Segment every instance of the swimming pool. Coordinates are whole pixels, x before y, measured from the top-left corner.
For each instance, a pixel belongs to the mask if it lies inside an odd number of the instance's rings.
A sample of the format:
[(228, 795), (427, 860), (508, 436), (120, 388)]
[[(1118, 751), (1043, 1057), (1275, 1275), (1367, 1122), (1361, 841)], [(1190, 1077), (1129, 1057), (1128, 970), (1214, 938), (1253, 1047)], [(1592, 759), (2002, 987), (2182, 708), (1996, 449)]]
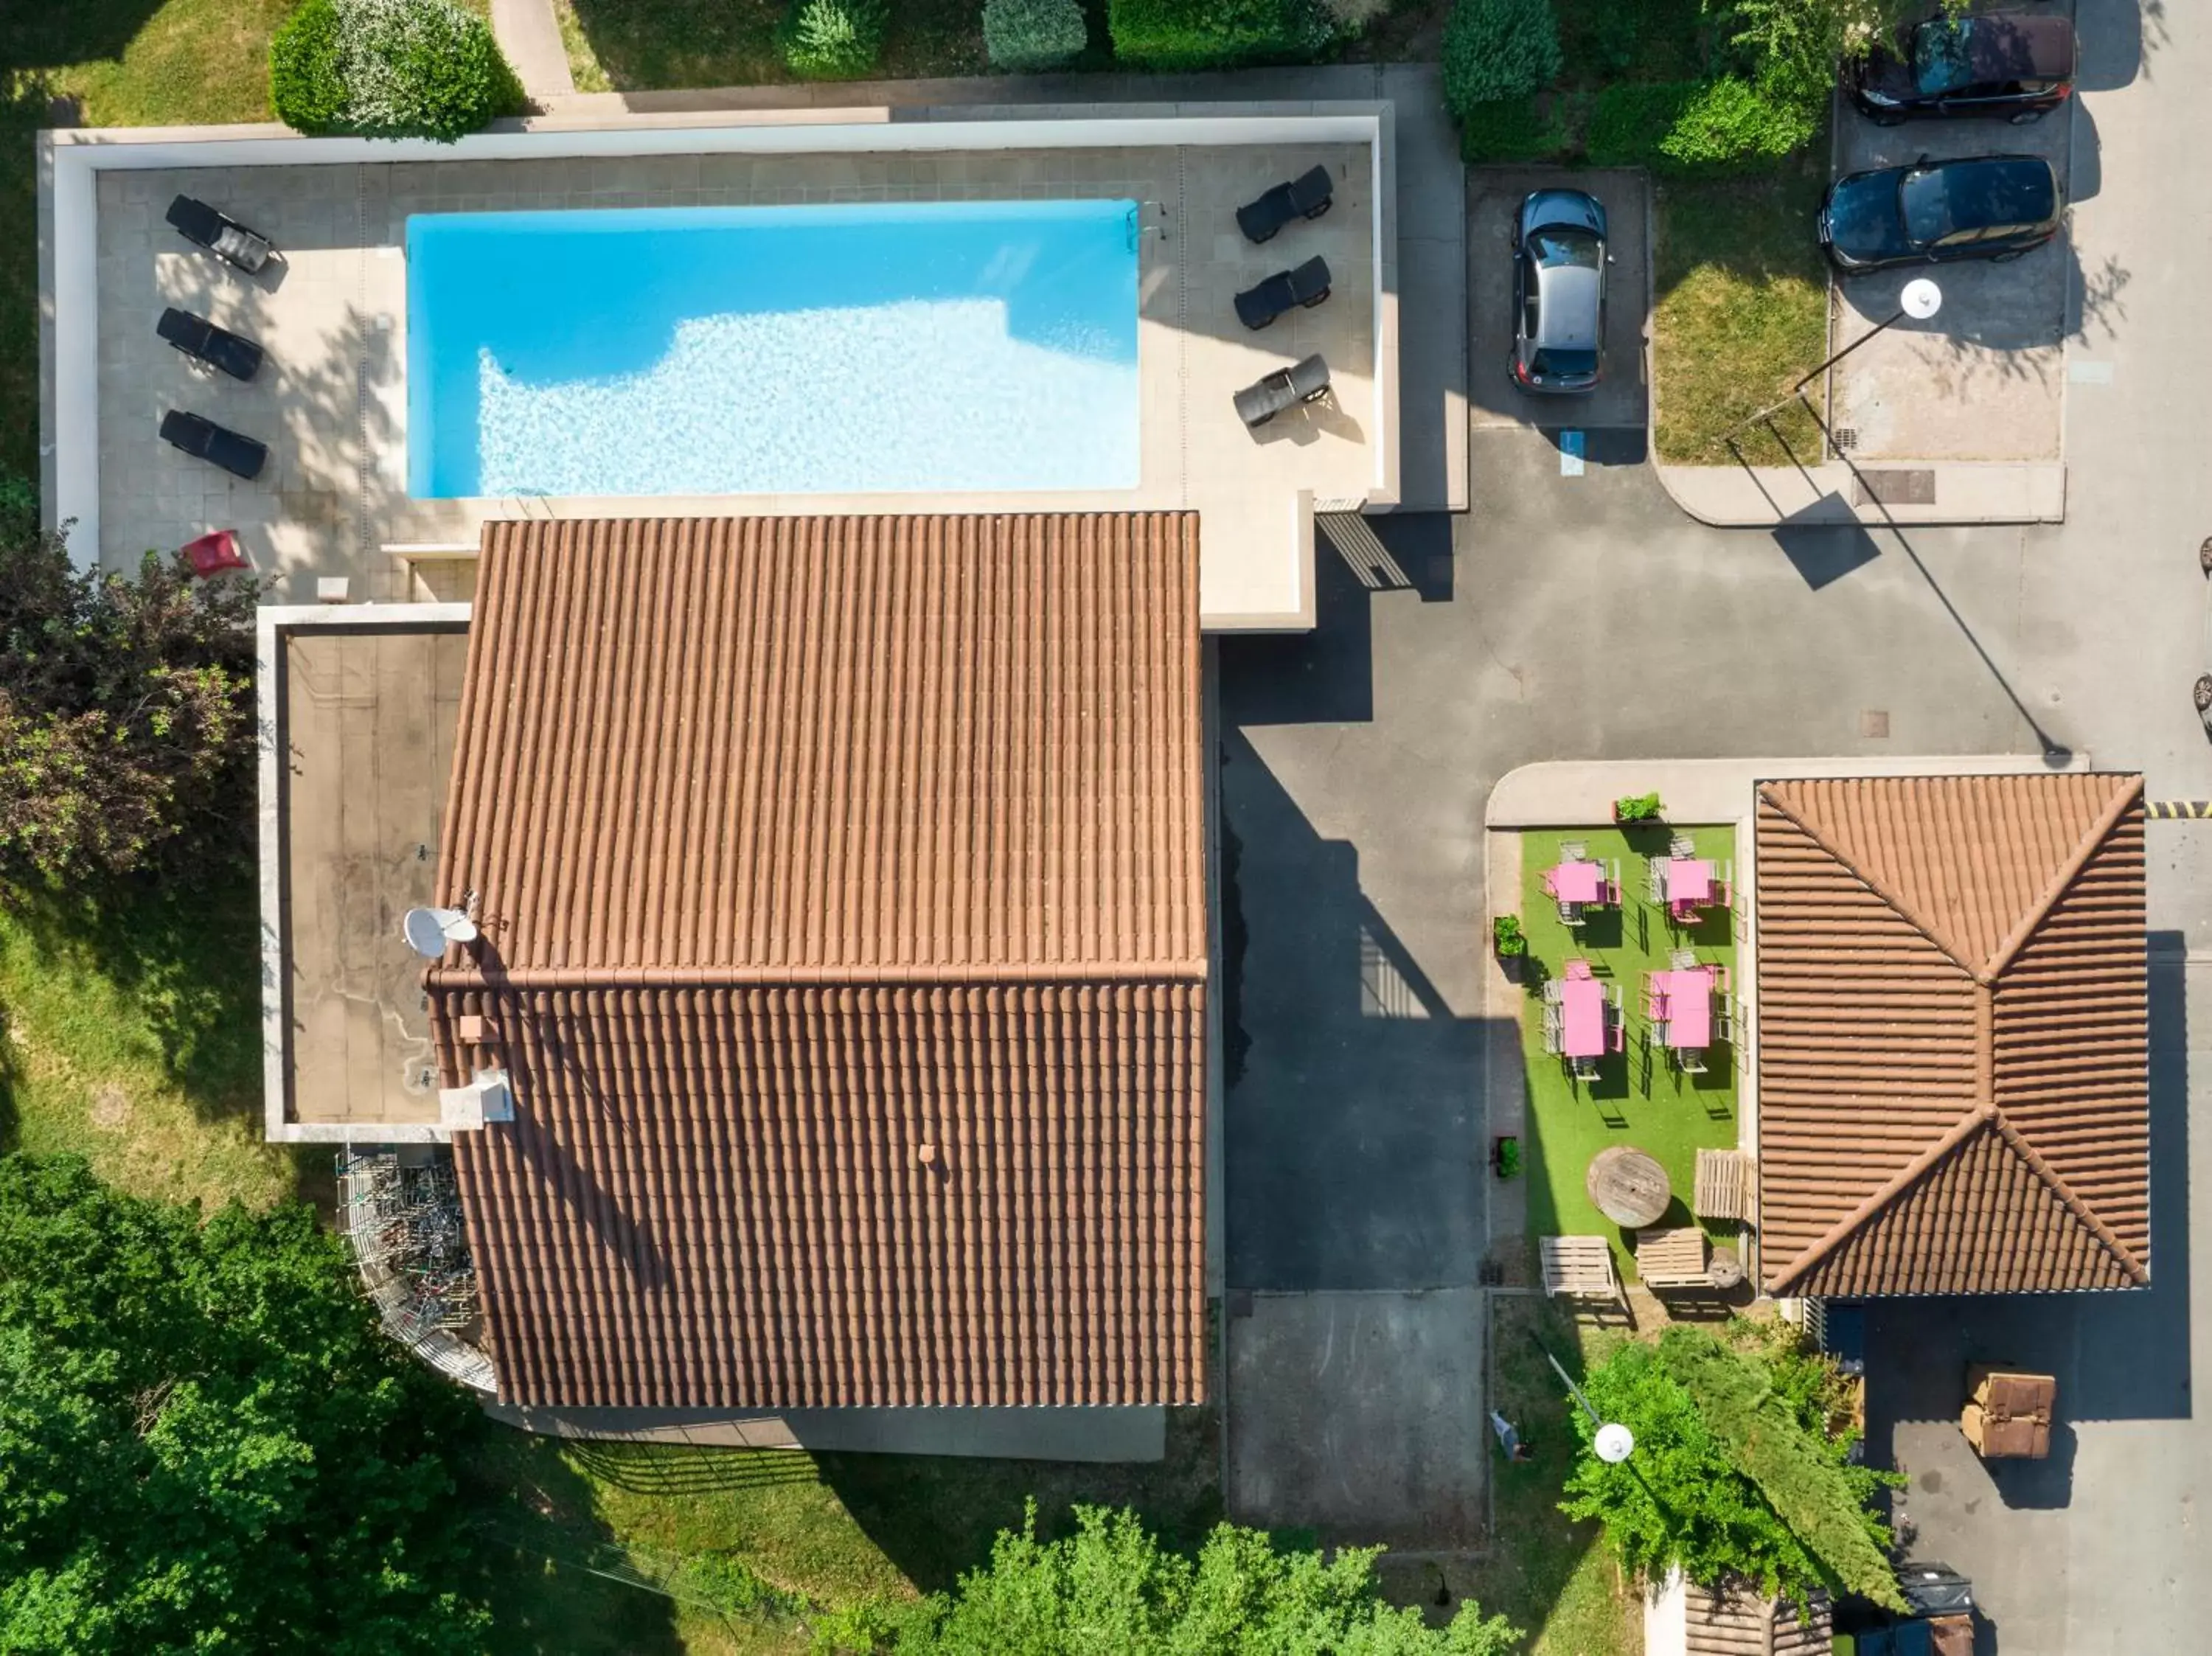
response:
[(1138, 485), (1138, 214), (1133, 201), (1102, 199), (414, 215), (407, 221), (408, 489), (419, 499), (514, 494), (617, 495), (1119, 489)]

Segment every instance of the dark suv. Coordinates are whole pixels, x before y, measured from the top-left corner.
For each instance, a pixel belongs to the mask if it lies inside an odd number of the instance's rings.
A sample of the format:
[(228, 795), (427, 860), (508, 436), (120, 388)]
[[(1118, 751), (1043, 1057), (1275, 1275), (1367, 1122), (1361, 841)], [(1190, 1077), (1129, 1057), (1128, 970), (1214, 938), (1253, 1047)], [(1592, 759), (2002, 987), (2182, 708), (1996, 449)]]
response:
[(1819, 214), (1818, 235), (1834, 266), (1848, 274), (1909, 264), (2015, 258), (2053, 237), (2059, 227), (2065, 201), (2054, 171), (2046, 161), (2027, 155), (1999, 155), (1917, 164), (1850, 174), (1832, 184)]
[(2066, 100), (2073, 90), (2079, 52), (2073, 23), (2065, 16), (1995, 12), (1954, 17), (1936, 16), (1905, 30), (1894, 45), (1878, 45), (1845, 69), (1845, 88), (1860, 111), (1879, 124), (1893, 124), (1917, 116), (2002, 117), (2016, 122), (2033, 120)]

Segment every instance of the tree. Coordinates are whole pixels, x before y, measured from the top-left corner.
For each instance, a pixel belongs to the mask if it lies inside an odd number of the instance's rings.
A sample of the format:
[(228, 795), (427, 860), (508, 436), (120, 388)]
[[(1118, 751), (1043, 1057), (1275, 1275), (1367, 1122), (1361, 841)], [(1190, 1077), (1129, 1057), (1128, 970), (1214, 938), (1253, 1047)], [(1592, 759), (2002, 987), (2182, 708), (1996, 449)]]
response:
[[(1711, 1586), (1735, 1575), (1802, 1601), (1816, 1589), (1850, 1592), (1896, 1605), (1898, 1589), (1884, 1555), (1890, 1536), (1869, 1507), (1883, 1475), (1850, 1464), (1850, 1434), (1834, 1431), (1828, 1392), (1794, 1352), (1786, 1364), (1776, 1354), (1735, 1350), (1707, 1330), (1680, 1325), (1668, 1328), (1656, 1346), (1627, 1343), (1589, 1376), (1583, 1386), (1600, 1416), (1630, 1427), (1636, 1444), (1629, 1460), (1613, 1465), (1584, 1456), (1567, 1481), (1563, 1509), (1571, 1516), (1600, 1520), (1627, 1569), (1651, 1580), (1678, 1566), (1692, 1580)], [(1595, 1430), (1578, 1411), (1574, 1422), (1587, 1443)]]
[(1427, 1629), (1416, 1609), (1393, 1610), (1379, 1599), (1372, 1566), (1381, 1550), (1343, 1549), (1327, 1562), (1313, 1551), (1284, 1550), (1261, 1532), (1219, 1524), (1193, 1560), (1164, 1550), (1133, 1512), (1078, 1506), (1074, 1534), (1057, 1541), (1040, 1542), (1031, 1501), (1022, 1530), (1000, 1532), (988, 1566), (963, 1576), (955, 1594), (935, 1596), (902, 1625), (896, 1640), (899, 1656), (1087, 1656), (1108, 1650), (1122, 1656), (1256, 1656), (1327, 1651), (1336, 1656), (1509, 1656), (1521, 1636), (1518, 1630), (1468, 1602), (1442, 1631)]
[(270, 54), (271, 104), (282, 120), (310, 134), (351, 133), (385, 137), (423, 136), (450, 143), (526, 106), (523, 91), (486, 18), (453, 0), (307, 0), (272, 38)]
[(0, 864), (57, 878), (91, 870), (121, 874), (164, 859), (173, 872), (205, 861), (210, 846), (235, 850), (251, 843), (253, 804), (252, 674), (254, 585), (246, 582), (196, 583), (181, 557), (147, 555), (138, 578), (76, 570), (60, 536), (44, 532), (27, 513), (0, 513)]
[(296, 1652), (344, 1656), (478, 1651), (488, 1618), (459, 1589), (468, 1552), (448, 1457), (475, 1410), (383, 1337), (337, 1243), (300, 1204), (254, 1215), (234, 1204), (203, 1223), (196, 1206), (146, 1202), (106, 1188), (79, 1157), (0, 1157), (0, 1649), (23, 1656), (132, 1656), (155, 1651)]

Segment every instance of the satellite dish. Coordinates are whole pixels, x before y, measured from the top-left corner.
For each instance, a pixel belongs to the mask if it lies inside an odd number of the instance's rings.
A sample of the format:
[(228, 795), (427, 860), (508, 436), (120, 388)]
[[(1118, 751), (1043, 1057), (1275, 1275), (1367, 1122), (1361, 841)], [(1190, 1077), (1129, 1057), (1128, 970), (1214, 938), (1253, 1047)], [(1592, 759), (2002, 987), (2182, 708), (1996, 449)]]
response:
[(1936, 282), (1925, 277), (1917, 277), (1905, 283), (1900, 294), (1900, 306), (1908, 316), (1918, 320), (1931, 319), (1940, 310), (1942, 300), (1942, 292)]
[(1597, 1428), (1593, 1446), (1599, 1459), (1607, 1464), (1620, 1464), (1626, 1459), (1633, 1448), (1634, 1441), (1630, 1429), (1617, 1423), (1605, 1423)]
[(450, 944), (470, 943), (479, 936), (478, 928), (465, 912), (458, 909), (420, 907), (408, 910), (403, 919), (403, 936), (413, 951), (427, 959), (440, 959)]

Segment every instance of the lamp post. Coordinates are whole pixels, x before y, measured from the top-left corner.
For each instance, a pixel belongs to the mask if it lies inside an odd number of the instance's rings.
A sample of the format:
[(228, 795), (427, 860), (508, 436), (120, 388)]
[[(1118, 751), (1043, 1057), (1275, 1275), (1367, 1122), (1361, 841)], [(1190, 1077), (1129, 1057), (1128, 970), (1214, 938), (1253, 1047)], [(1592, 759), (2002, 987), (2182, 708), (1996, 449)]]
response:
[(1632, 1433), (1626, 1425), (1603, 1421), (1585, 1394), (1547, 1347), (1538, 1345), (1571, 1394), (1595, 1426), (1593, 1448), (1600, 1459), (1607, 1464), (1620, 1464), (1626, 1460), (1635, 1446)]
[(1917, 277), (1905, 283), (1899, 295), (1899, 308), (1869, 331), (1835, 353), (1796, 381), (1791, 391), (1793, 395), (1852, 352), (1908, 316), (1916, 320), (1930, 320), (1941, 309), (1942, 296), (1939, 285), (1929, 277)]
[(1733, 426), (1721, 440), (1733, 446), (1735, 434), (1765, 421), (1791, 402), (1801, 400), (1805, 387), (1843, 359), (1906, 317), (1923, 321), (1932, 318), (1941, 310), (1942, 297), (1939, 285), (1929, 277), (1917, 277), (1905, 283), (1899, 294), (1899, 308), (1858, 338), (1838, 350), (1795, 382), (1788, 395)]

